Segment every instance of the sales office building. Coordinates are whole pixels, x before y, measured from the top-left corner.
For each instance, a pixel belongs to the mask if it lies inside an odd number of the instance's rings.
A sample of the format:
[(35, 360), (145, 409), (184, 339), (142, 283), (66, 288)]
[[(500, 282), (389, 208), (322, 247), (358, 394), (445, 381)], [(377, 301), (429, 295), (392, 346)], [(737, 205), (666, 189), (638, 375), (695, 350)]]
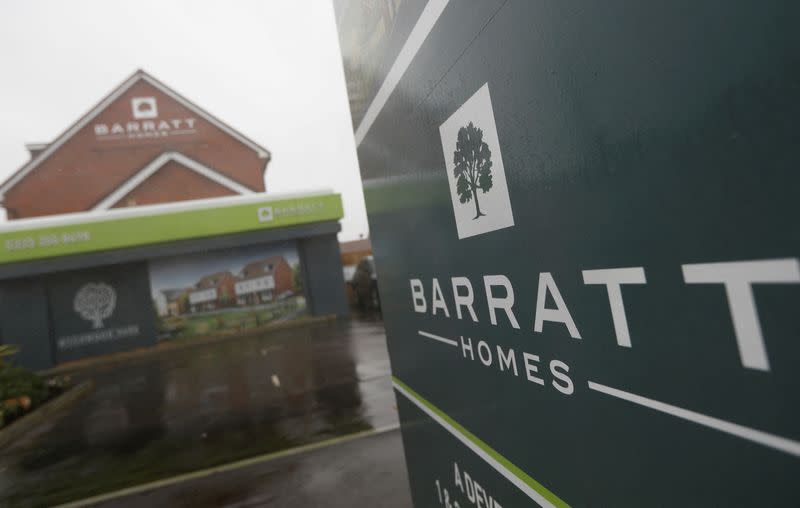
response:
[(147, 346), (194, 329), (200, 334), (229, 333), (215, 322), (242, 329), (309, 314), (345, 314), (345, 306), (337, 237), (342, 210), (340, 196), (324, 190), (283, 197), (266, 193), (265, 174), (272, 155), (269, 150), (218, 119), (141, 69), (132, 75), (50, 143), (29, 143), (30, 159), (0, 185), (0, 197), (9, 222), (0, 228), (0, 342), (21, 345), (18, 363), (40, 369), (69, 360)]

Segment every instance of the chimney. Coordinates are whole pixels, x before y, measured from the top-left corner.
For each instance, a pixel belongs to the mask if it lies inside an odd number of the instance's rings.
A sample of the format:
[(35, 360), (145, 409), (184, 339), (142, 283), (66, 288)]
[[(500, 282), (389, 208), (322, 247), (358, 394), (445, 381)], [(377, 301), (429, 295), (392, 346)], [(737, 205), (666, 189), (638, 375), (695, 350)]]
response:
[(49, 146), (49, 143), (26, 143), (25, 146), (28, 151), (29, 151), (31, 159), (35, 158), (43, 151)]

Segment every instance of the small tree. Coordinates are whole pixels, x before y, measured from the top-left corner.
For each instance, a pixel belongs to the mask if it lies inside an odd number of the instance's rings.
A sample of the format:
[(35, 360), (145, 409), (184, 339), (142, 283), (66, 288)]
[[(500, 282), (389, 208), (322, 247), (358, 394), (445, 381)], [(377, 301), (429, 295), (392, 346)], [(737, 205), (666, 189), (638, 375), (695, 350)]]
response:
[(303, 292), (303, 275), (301, 271), (301, 267), (299, 263), (294, 265), (292, 269), (293, 287), (296, 294), (299, 294)]
[(484, 194), (492, 188), (491, 159), (491, 152), (486, 142), (483, 141), (483, 134), (482, 130), (474, 126), (471, 121), (467, 126), (459, 129), (456, 148), (454, 155), (454, 175), (456, 179), (456, 190), (461, 203), (470, 202), (474, 197), (476, 212), (475, 220), (485, 215), (480, 208), (478, 194), (479, 188)]
[(111, 316), (114, 310), (116, 303), (116, 293), (112, 287), (104, 283), (88, 283), (79, 289), (75, 296), (73, 304), (74, 310), (83, 318), (92, 322), (93, 328), (98, 329), (103, 327), (103, 320)]

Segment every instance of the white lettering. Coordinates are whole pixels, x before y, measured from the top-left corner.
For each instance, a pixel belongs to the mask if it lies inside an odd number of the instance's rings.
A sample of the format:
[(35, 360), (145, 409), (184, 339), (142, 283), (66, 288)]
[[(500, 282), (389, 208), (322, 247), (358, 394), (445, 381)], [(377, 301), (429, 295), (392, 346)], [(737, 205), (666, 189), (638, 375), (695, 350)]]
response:
[[(542, 332), (544, 321), (556, 322), (563, 323), (567, 328), (572, 338), (580, 339), (581, 337), (575, 324), (556, 285), (552, 276), (549, 272), (540, 273), (539, 280), (534, 329), (535, 332)], [(556, 305), (556, 309), (549, 309), (545, 308), (546, 300), (546, 296), (548, 292), (551, 294)]]
[(421, 280), (417, 279), (411, 279), (410, 281), (414, 311), (418, 313), (425, 313), (427, 309), (427, 305)]
[[(479, 341), (478, 346), (478, 355), (480, 360), (485, 366), (489, 366), (492, 362), (492, 355), (491, 350), (488, 344), (484, 341)], [(483, 353), (485, 350), (485, 356)]]
[(464, 486), (461, 480), (461, 476), (457, 463), (454, 462), (454, 472), (455, 484), (463, 493), (464, 489)]
[[(478, 322), (476, 314), (473, 308), (474, 297), (472, 285), (468, 278), (464, 277), (454, 277), (451, 279), (456, 313), (459, 320), (462, 319), (462, 315), (461, 306), (466, 307), (473, 321)], [(464, 295), (459, 294), (458, 288), (460, 287), (466, 288), (466, 294)]]
[(476, 498), (476, 506), (479, 508), (485, 508), (485, 503), (484, 505), (485, 497), (485, 492), (481, 486), (475, 480), (474, 482)]
[(539, 363), (539, 355), (534, 355), (523, 351), (523, 358), (526, 372), (526, 376), (528, 380), (537, 384), (544, 385), (544, 380), (534, 375), (534, 373), (538, 373), (538, 366), (532, 362)]
[(464, 475), (464, 479), (466, 490), (466, 494), (470, 502), (474, 504), (475, 502), (475, 491), (473, 481), (469, 475), (465, 470)]
[(563, 385), (556, 382), (555, 378), (550, 384), (562, 393), (570, 396), (574, 391), (574, 387), (571, 379), (567, 374), (569, 371), (569, 367), (564, 362), (557, 360), (552, 360), (549, 365), (551, 374), (558, 380), (564, 383)]
[(502, 370), (510, 370), (511, 367), (513, 367), (514, 376), (518, 376), (516, 361), (515, 352), (513, 348), (509, 348), (507, 355), (504, 354), (501, 346), (497, 345), (497, 354), (501, 372)]
[(682, 265), (684, 279), (687, 284), (724, 284), (732, 319), (742, 365), (747, 368), (765, 371), (770, 371), (768, 359), (751, 285), (770, 283), (774, 284), (795, 283), (800, 282), (800, 265), (796, 258), (774, 260), (689, 264)]
[(432, 313), (435, 317), (437, 308), (443, 310), (446, 317), (450, 317), (449, 312), (446, 306), (441, 290), (439, 283), (437, 278), (433, 278), (432, 283)]
[(462, 353), (465, 358), (467, 357), (467, 350), (469, 353), (471, 360), (474, 360), (474, 356), (473, 351), (471, 339), (469, 338), (465, 339), (469, 342), (465, 342), (464, 336), (460, 336), (461, 343), (462, 349)]
[(582, 271), (584, 284), (591, 285), (606, 285), (616, 337), (618, 345), (625, 347), (631, 347), (631, 342), (621, 290), (621, 284), (646, 284), (645, 272), (642, 267), (627, 268), (588, 270)]
[[(484, 276), (484, 281), (487, 303), (489, 308), (490, 320), (493, 325), (497, 325), (497, 320), (495, 310), (500, 309), (504, 310), (513, 328), (518, 329), (520, 328), (512, 309), (514, 302), (514, 291), (508, 278), (503, 275)], [(491, 288), (494, 286), (504, 286), (506, 293), (506, 297), (498, 297), (493, 294)]]

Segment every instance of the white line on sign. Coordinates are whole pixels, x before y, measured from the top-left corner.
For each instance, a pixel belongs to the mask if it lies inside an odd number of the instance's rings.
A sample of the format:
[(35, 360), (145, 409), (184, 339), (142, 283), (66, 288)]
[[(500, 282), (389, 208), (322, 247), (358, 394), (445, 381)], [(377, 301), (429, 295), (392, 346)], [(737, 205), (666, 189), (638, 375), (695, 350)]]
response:
[(796, 456), (800, 456), (800, 442), (785, 438), (712, 417), (655, 400), (589, 381), (588, 384), (590, 389), (665, 413), (711, 428)]
[(452, 346), (457, 346), (458, 342), (454, 340), (443, 337), (423, 331), (419, 330), (418, 333), (419, 335), (439, 341)]
[(375, 120), (394, 90), (416, 54), (432, 29), (447, 4), (449, 0), (430, 0), (425, 7), (394, 62), (381, 86), (366, 112), (355, 133), (356, 145), (360, 145)]
[(509, 470), (475, 443), (465, 436), (455, 428), (411, 394), (403, 387), (393, 381), (394, 388), (416, 406), (434, 420), (487, 463), (499, 473), (541, 506), (547, 508), (555, 508), (555, 506), (546, 498), (527, 484), (520, 478)]

